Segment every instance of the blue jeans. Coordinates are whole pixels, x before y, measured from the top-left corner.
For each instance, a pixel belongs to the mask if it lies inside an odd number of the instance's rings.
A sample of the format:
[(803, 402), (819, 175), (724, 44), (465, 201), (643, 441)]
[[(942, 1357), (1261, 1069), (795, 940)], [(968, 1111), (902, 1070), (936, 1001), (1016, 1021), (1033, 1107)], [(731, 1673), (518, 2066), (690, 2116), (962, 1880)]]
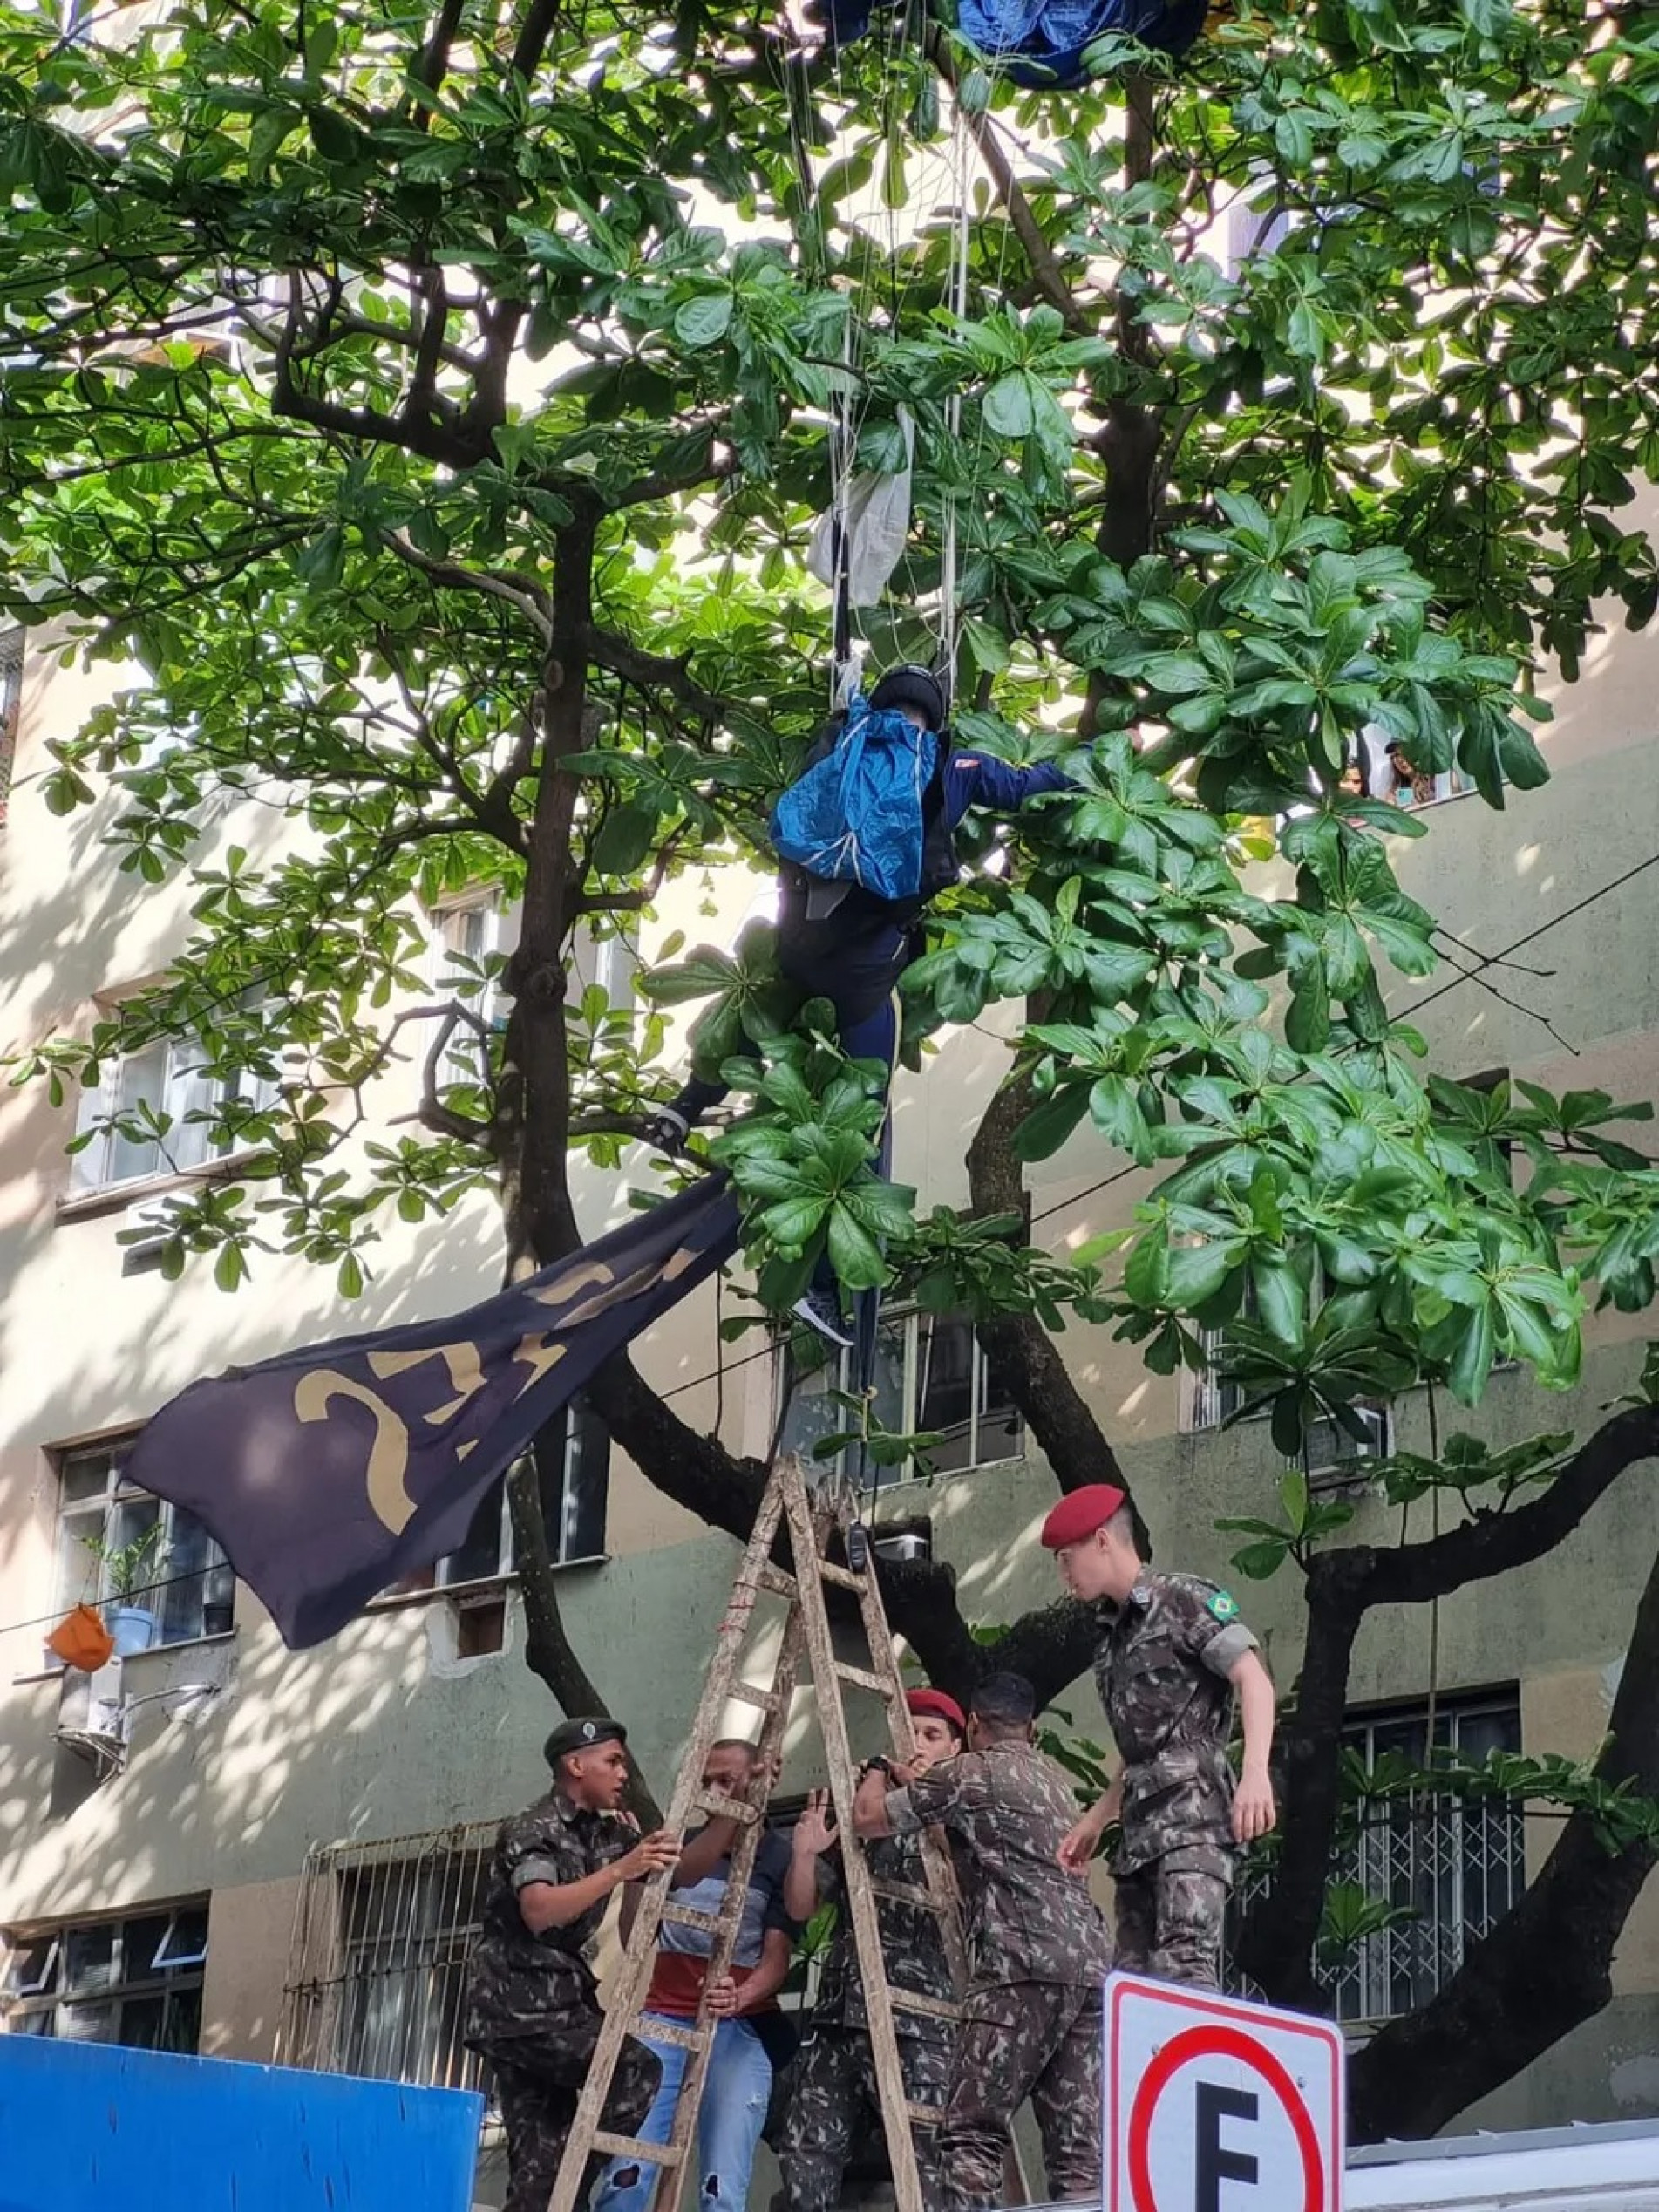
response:
[[(752, 2167), (771, 2095), (772, 2065), (754, 2028), (746, 2019), (722, 2019), (716, 2029), (697, 2127), (699, 2212), (745, 2212)], [(661, 2079), (649, 2113), (637, 2133), (641, 2141), (661, 2143), (670, 2139), (678, 2093), (691, 2054), (680, 2045), (656, 2042), (649, 2033), (652, 2014), (643, 2015), (637, 2035), (662, 2060)], [(590, 2201), (593, 2212), (646, 2212), (662, 2168), (628, 2161), (612, 2161), (599, 2180)], [(678, 2205), (683, 2175), (669, 2181), (666, 2205)]]

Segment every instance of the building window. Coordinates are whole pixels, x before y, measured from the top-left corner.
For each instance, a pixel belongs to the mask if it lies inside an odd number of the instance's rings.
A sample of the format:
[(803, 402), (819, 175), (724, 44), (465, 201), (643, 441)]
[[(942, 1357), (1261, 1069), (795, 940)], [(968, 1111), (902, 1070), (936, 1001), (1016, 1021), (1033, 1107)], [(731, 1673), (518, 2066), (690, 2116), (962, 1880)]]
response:
[[(119, 1603), (151, 1616), (150, 1644), (168, 1646), (229, 1631), (234, 1623), (234, 1576), (225, 1555), (200, 1521), (184, 1508), (162, 1501), (124, 1480), (120, 1460), (131, 1440), (119, 1443), (65, 1451), (58, 1455), (60, 1485), (58, 1526), (58, 1603), (65, 1608), (83, 1601), (108, 1607)], [(124, 1562), (130, 1588), (125, 1596), (117, 1591)]]
[[(955, 1473), (1019, 1459), (1024, 1451), (1023, 1422), (1004, 1378), (980, 1345), (970, 1321), (960, 1315), (941, 1316), (914, 1310), (882, 1315), (878, 1331), (872, 1412), (878, 1426), (898, 1435), (932, 1434), (939, 1438), (922, 1454), (931, 1473)], [(840, 1353), (829, 1364), (803, 1369), (796, 1364), (801, 1345), (792, 1337), (780, 1360), (780, 1385), (789, 1395), (783, 1448), (810, 1453), (815, 1441), (856, 1426), (859, 1415), (845, 1402), (853, 1387), (852, 1353)], [(867, 1467), (862, 1480), (884, 1486), (917, 1474), (914, 1462), (899, 1467)]]
[(19, 731), (23, 661), (23, 632), (15, 630), (0, 639), (0, 823), (5, 820), (10, 788), (13, 775)]
[(494, 1823), (486, 1821), (376, 1844), (313, 1846), (304, 1863), (275, 2052), (279, 2063), (425, 2085), (470, 2088), (484, 2086), (483, 2062), (463, 2046), (467, 1968), (479, 1930)]
[(199, 2048), (203, 1973), (207, 1945), (208, 1906), (205, 1898), (131, 1916), (7, 1933), (3, 2014), (6, 2032), (194, 2054)]
[[(610, 1440), (602, 1423), (581, 1400), (554, 1417), (562, 1432), (562, 1447), (553, 1470), (542, 1473), (541, 1506), (551, 1557), (562, 1565), (605, 1556)], [(449, 1589), (506, 1578), (518, 1568), (504, 1477), (483, 1498), (460, 1548), (391, 1587), (388, 1596), (407, 1595), (428, 1589)]]
[(602, 937), (596, 935), (592, 922), (584, 922), (574, 931), (568, 951), (567, 997), (571, 1003), (579, 1004), (585, 990), (595, 984), (604, 991), (611, 1014), (632, 1013), (637, 1004), (636, 983), (639, 963), (636, 949), (626, 936), (615, 929)]
[[(1356, 1434), (1330, 1416), (1312, 1422), (1304, 1435), (1305, 1464), (1309, 1480), (1339, 1485), (1357, 1479), (1364, 1461), (1386, 1457), (1392, 1448), (1391, 1414), (1385, 1403), (1356, 1403), (1350, 1409), (1362, 1433)], [(1266, 1412), (1243, 1416), (1248, 1394), (1243, 1385), (1227, 1373), (1227, 1330), (1222, 1326), (1200, 1331), (1207, 1363), (1193, 1376), (1187, 1426), (1192, 1432), (1222, 1429), (1242, 1418), (1266, 1419)], [(1247, 1278), (1240, 1318), (1254, 1322), (1257, 1308), (1253, 1287)], [(1316, 1303), (1322, 1287), (1316, 1282)]]
[[(1356, 1834), (1341, 1848), (1336, 1875), (1402, 1915), (1395, 1924), (1361, 1939), (1329, 1980), (1336, 2018), (1347, 2022), (1379, 2021), (1414, 2011), (1429, 2000), (1460, 1966), (1468, 1943), (1486, 1933), (1517, 1902), (1526, 1886), (1524, 1818), (1522, 1807), (1502, 1798), (1472, 1803), (1421, 1788), (1364, 1800)], [(1519, 1753), (1522, 1746), (1519, 1696), (1510, 1691), (1490, 1698), (1441, 1702), (1434, 1712), (1436, 1753), (1477, 1766), (1492, 1753)], [(1390, 1765), (1404, 1774), (1428, 1766), (1429, 1713), (1426, 1703), (1356, 1719), (1344, 1732), (1345, 1747), (1373, 1778), (1386, 1779)]]
[(99, 1087), (82, 1090), (78, 1110), (77, 1135), (82, 1140), (71, 1160), (71, 1193), (84, 1194), (200, 1168), (230, 1156), (237, 1146), (222, 1126), (226, 1108), (241, 1099), (251, 1114), (266, 1112), (276, 1098), (276, 1083), (245, 1070), (232, 1075), (216, 1075), (206, 1063), (201, 1042), (194, 1038), (160, 1040), (106, 1066)]
[(499, 970), (509, 949), (505, 941), (507, 919), (496, 893), (473, 896), (433, 912), (433, 987), (449, 993), (493, 1002), (499, 990)]

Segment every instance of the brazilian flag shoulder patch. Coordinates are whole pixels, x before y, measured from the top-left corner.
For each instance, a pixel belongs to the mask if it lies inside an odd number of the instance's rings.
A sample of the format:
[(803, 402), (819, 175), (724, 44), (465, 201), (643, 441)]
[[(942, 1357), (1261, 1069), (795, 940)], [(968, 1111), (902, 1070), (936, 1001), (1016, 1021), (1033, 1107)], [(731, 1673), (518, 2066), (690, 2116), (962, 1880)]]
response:
[(1207, 1600), (1207, 1610), (1215, 1618), (1224, 1623), (1237, 1619), (1240, 1609), (1236, 1600), (1228, 1591), (1218, 1589)]

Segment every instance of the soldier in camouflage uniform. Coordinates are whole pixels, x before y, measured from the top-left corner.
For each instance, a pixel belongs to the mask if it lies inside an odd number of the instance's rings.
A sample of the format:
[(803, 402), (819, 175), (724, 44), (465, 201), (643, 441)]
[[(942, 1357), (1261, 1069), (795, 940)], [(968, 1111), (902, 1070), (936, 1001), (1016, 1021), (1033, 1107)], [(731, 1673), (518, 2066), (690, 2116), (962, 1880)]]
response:
[[(554, 1781), (547, 1796), (500, 1827), (469, 1973), (466, 2041), (491, 2061), (507, 2136), (510, 2181), (502, 2212), (545, 2212), (602, 2025), (595, 1978), (584, 1956), (615, 1889), (676, 1861), (678, 1841), (666, 1831), (643, 1838), (616, 1814), (628, 1784), (624, 1729), (607, 1718), (567, 1720), (549, 1734), (544, 1752)], [(649, 2109), (660, 2072), (656, 2057), (630, 2038), (623, 2045), (603, 2113), (603, 2126), (630, 2135)]]
[(891, 1790), (880, 1773), (865, 1777), (855, 1800), (855, 1821), (861, 1836), (911, 1835), (927, 1825), (942, 1825), (959, 1848), (970, 1972), (938, 2150), (943, 2205), (961, 2212), (1003, 2202), (1003, 2155), (1012, 2120), (1029, 2095), (1039, 2127), (1050, 2195), (1056, 2199), (1098, 2197), (1100, 2191), (1101, 1984), (1111, 1965), (1111, 1938), (1088, 1890), (1061, 1867), (1060, 1851), (1077, 1810), (1067, 1777), (1032, 1746), (1035, 1693), (1022, 1678), (997, 1674), (980, 1684), (971, 1702), (969, 1752), (922, 1774), (895, 1768)]
[[(1120, 1818), (1122, 1841), (1114, 1861), (1118, 1966), (1201, 1988), (1218, 1985), (1227, 1903), (1235, 1850), (1270, 1829), (1275, 1813), (1268, 1769), (1275, 1712), (1274, 1691), (1255, 1641), (1229, 1593), (1196, 1577), (1154, 1573), (1142, 1562), (1124, 1492), (1101, 1484), (1068, 1494), (1050, 1513), (1041, 1533), (1069, 1589), (1078, 1597), (1102, 1602), (1108, 1619), (1094, 1664), (1101, 1698), (1123, 1765), (1118, 1780), (1072, 1829), (1064, 1844), (1064, 1864), (1084, 1874), (1106, 1826)], [(1235, 1690), (1241, 1707), (1245, 1759), (1236, 1790), (1227, 1754)]]
[[(880, 2107), (862, 1984), (835, 1836), (821, 1794), (817, 1794), (793, 1833), (795, 1850), (818, 1857), (821, 1891), (841, 1907), (776, 2147), (788, 2212), (830, 2212), (839, 2197), (855, 2132), (880, 2134)], [(880, 1898), (877, 1908), (886, 1978), (890, 1987), (945, 2000), (956, 1996), (937, 1917), (922, 1908)], [(954, 2029), (950, 2022), (895, 2007), (894, 2014), (906, 2097), (911, 2103), (943, 2111), (949, 2088)], [(956, 1703), (938, 1691), (919, 1690), (908, 1695), (916, 1751), (914, 1769), (919, 1773), (962, 1751), (966, 1720)], [(867, 1848), (867, 1862), (874, 1880), (915, 1888), (926, 1887), (919, 1834), (874, 1841)], [(936, 2129), (916, 2124), (911, 2130), (924, 2201), (932, 2204), (940, 2191)]]

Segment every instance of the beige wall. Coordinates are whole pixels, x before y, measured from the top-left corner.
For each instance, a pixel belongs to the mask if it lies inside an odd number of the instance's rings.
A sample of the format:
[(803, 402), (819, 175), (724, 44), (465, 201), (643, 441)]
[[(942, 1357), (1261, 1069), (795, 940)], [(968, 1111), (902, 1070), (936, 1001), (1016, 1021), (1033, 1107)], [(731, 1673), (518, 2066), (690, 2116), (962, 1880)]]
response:
[[(254, 2057), (270, 2048), (296, 1875), (311, 1841), (385, 1837), (501, 1814), (535, 1792), (548, 1701), (524, 1670), (515, 1616), (502, 1654), (456, 1660), (441, 1600), (377, 1608), (321, 1651), (289, 1655), (246, 1590), (233, 1638), (133, 1661), (133, 1691), (212, 1680), (215, 1694), (191, 1722), (146, 1707), (126, 1773), (98, 1787), (54, 1741), (61, 1685), (36, 1670), (51, 1582), (55, 1486), (46, 1446), (136, 1422), (201, 1372), (308, 1338), (457, 1308), (494, 1286), (500, 1243), (488, 1203), (469, 1203), (439, 1229), (389, 1226), (367, 1296), (344, 1310), (325, 1276), (271, 1260), (232, 1298), (197, 1269), (178, 1285), (119, 1275), (119, 1212), (59, 1220), (71, 1109), (54, 1110), (41, 1087), (0, 1092), (0, 1924), (212, 1890), (206, 2047)], [(1659, 849), (1659, 779), (1652, 762), (1659, 657), (1651, 640), (1617, 641), (1552, 738), (1559, 779), (1496, 815), (1467, 799), (1433, 810), (1427, 840), (1399, 849), (1402, 879), (1465, 942), (1489, 952), (1553, 922), (1525, 959), (1548, 975), (1493, 971), (1527, 1016), (1464, 982), (1424, 1011), (1437, 1065), (1455, 1074), (1502, 1064), (1545, 1081), (1659, 1095), (1658, 868), (1572, 919), (1569, 907)], [(1659, 1529), (1646, 1487), (1626, 1483), (1550, 1561), (1440, 1608), (1436, 1680), (1443, 1691), (1520, 1682), (1527, 1747), (1588, 1751)], [(97, 814), (53, 821), (25, 782), (39, 752), (24, 759), (0, 856), (0, 1039), (11, 1047), (90, 1015), (92, 995), (155, 970), (184, 934), (185, 895), (138, 891), (99, 861)], [(572, 1637), (634, 1730), (649, 1771), (664, 1783), (706, 1669), (735, 1552), (616, 1463), (608, 1565), (570, 1569), (562, 1582)], [(1183, 1434), (1180, 1395), (1101, 1329), (1071, 1328), (1064, 1340), (1071, 1368), (1123, 1452), (1163, 1558), (1225, 1574), (1227, 1546), (1209, 1524), (1276, 1472), (1264, 1429)], [(1053, 1592), (1034, 1534), (1053, 1486), (1036, 1453), (1022, 1462), (893, 1494), (884, 1510), (927, 1513), (975, 1620), (1006, 1620)], [(979, 1031), (947, 1035), (921, 1077), (901, 1076), (895, 1094), (896, 1171), (929, 1204), (965, 1195), (962, 1154), (1004, 1059)], [(1498, 1376), (1479, 1425), (1499, 1440), (1592, 1421), (1635, 1371), (1645, 1321), (1597, 1321), (1581, 1389), (1548, 1400), (1517, 1375)], [(1124, 1163), (1085, 1134), (1030, 1177), (1041, 1230), (1062, 1250), (1124, 1219), (1148, 1178), (1116, 1175)], [(1421, 1697), (1430, 1685), (1430, 1620), (1422, 1610), (1376, 1616), (1360, 1640), (1354, 1691), (1365, 1702)], [(643, 1364), (663, 1388), (707, 1375), (717, 1364), (709, 1290), (649, 1339)], [(96, 688), (71, 671), (33, 667), (25, 699), (26, 742), (78, 720)], [(1648, 2093), (1607, 2022), (1559, 2074), (1601, 2080), (1599, 2111)], [(1278, 1582), (1244, 1593), (1282, 1683), (1299, 1664), (1293, 1589)], [(1659, 1919), (1644, 1904), (1620, 1954), (1619, 1991), (1632, 2004), (1659, 1987)], [(771, 1384), (758, 1361), (728, 1383), (724, 1434), (751, 1449), (765, 1436)], [(271, 811), (241, 809), (215, 821), (210, 845), (272, 838)], [(806, 1699), (793, 1715), (789, 1782), (803, 1787), (819, 1770)], [(591, 1233), (619, 1216), (615, 1177), (584, 1181), (580, 1204)], [(1401, 1442), (1424, 1448), (1429, 1412), (1420, 1392), (1396, 1408)], [(724, 923), (684, 917), (692, 936), (723, 937), (752, 893), (735, 883)], [(712, 1382), (676, 1401), (695, 1426), (714, 1418)], [(1391, 1539), (1398, 1524), (1367, 1503), (1355, 1533)], [(1511, 2109), (1547, 2113), (1549, 2090), (1531, 2084)], [(386, 1113), (407, 1102), (394, 1079), (376, 1102)]]

